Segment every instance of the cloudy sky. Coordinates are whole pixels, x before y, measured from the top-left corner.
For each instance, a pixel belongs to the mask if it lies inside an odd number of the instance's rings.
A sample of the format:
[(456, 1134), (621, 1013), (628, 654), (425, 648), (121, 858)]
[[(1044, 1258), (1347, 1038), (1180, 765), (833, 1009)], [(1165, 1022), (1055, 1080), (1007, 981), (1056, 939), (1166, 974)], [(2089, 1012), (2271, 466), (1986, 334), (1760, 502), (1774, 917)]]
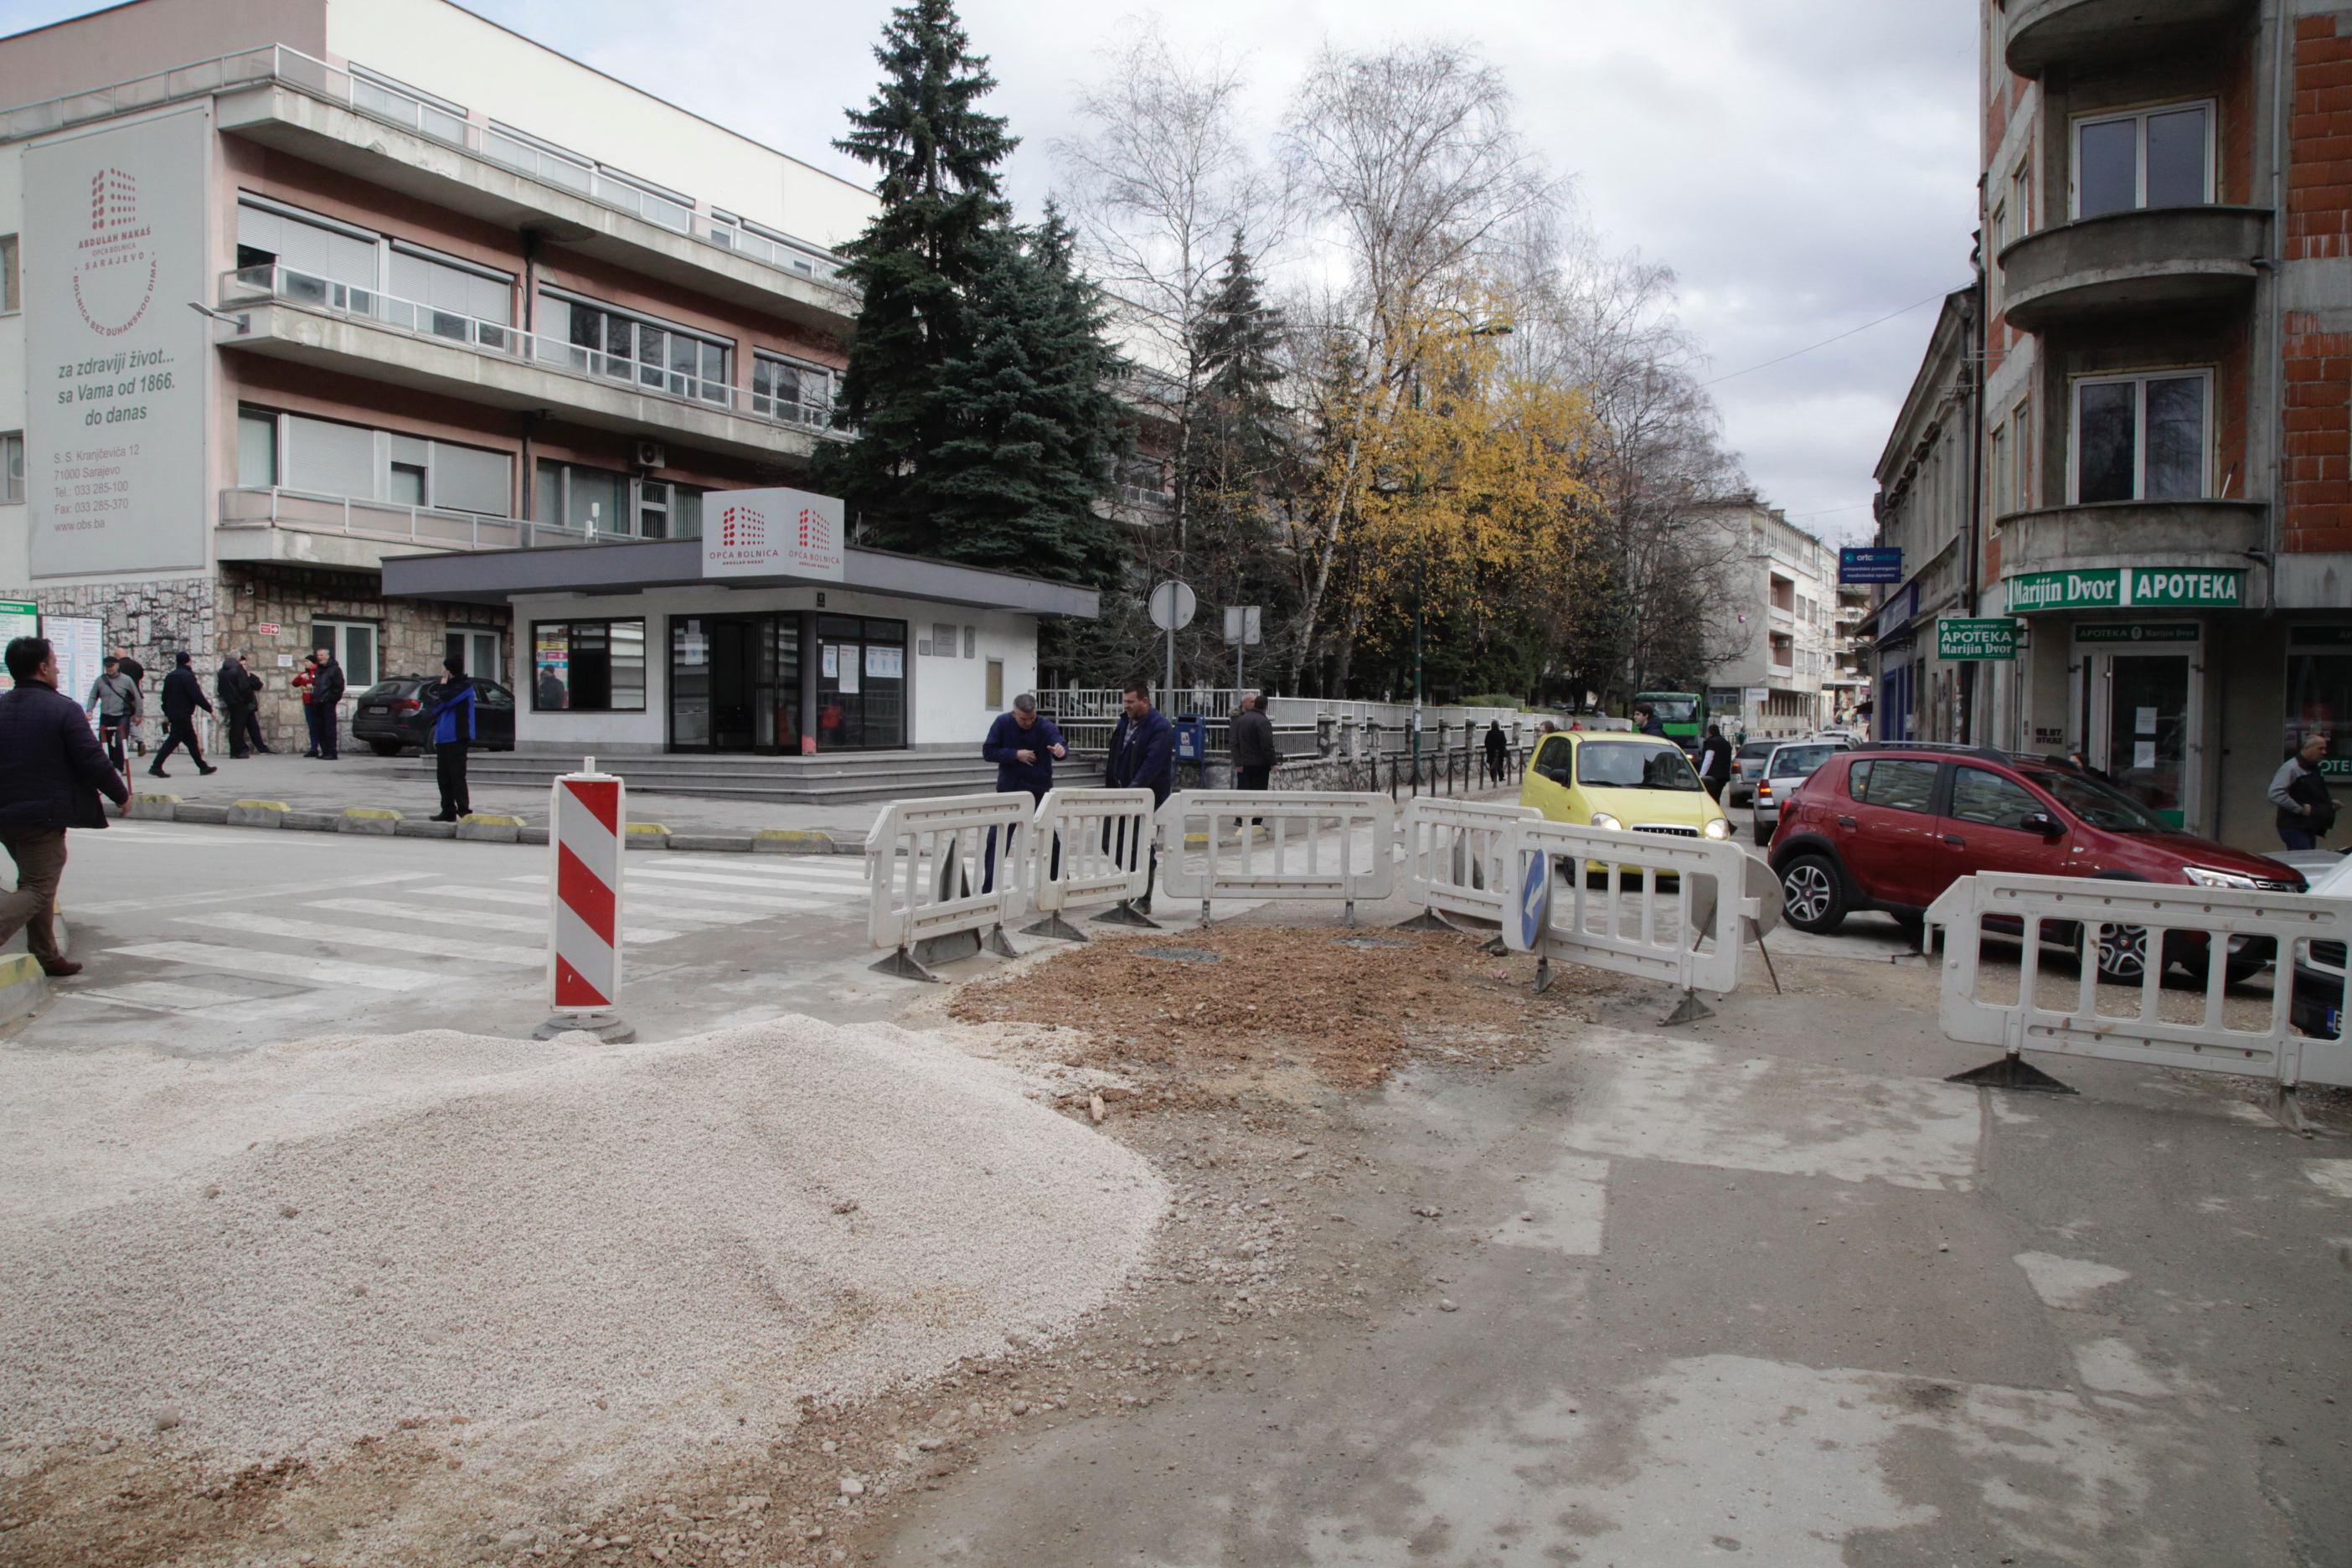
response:
[[(1052, 141), (1074, 132), (1073, 102), (1107, 42), (1153, 13), (1180, 46), (1221, 48), (1245, 60), (1260, 130), (1269, 135), (1289, 91), (1320, 47), (1371, 48), (1434, 33), (1475, 48), (1507, 75), (1530, 142), (1564, 176), (1607, 243), (1672, 265), (1682, 279), (1682, 316), (1711, 355), (1727, 437), (1760, 493), (1827, 538), (1867, 530), (1873, 465), (1923, 348), (1940, 293), (1966, 282), (1973, 212), (1976, 5), (1969, 0), (1490, 0), (1454, 7), (1398, 0), (1189, 0), (1164, 7), (1131, 0), (962, 0), (964, 21), (1002, 82), (993, 104), (1024, 140), (1010, 174), (1013, 195), (1031, 213), (1053, 188)], [(877, 74), (869, 53), (887, 0), (776, 5), (775, 0), (467, 0), (482, 14), (821, 166), (859, 177), (830, 147), (845, 104), (864, 101)], [(0, 0), (0, 31), (100, 8), (86, 0)], [(1906, 314), (1782, 363), (1736, 374), (1916, 303)]]

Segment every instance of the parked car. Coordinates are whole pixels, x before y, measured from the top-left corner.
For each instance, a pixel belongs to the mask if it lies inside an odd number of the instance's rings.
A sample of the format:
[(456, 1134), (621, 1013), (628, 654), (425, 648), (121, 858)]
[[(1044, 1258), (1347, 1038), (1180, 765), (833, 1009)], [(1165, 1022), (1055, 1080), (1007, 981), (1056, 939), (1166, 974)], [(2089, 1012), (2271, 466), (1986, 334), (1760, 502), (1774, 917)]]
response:
[[(431, 726), (426, 721), (421, 695), (430, 678), (407, 676), (383, 679), (360, 695), (352, 724), (353, 739), (365, 742), (377, 755), (390, 757), (408, 749), (429, 749), (432, 743)], [(515, 702), (510, 689), (497, 682), (477, 678), (477, 744), (488, 750), (513, 749)]]
[[(1876, 909), (1913, 924), (1954, 879), (1979, 871), (2006, 871), (2185, 885), (2301, 891), (2305, 882), (2293, 868), (2263, 857), (2173, 829), (2137, 801), (2068, 765), (1979, 748), (1916, 744), (1876, 745), (1832, 755), (1784, 803), (1769, 860), (1782, 881), (1786, 919), (1802, 931), (1831, 933), (1855, 910)], [(2147, 934), (2142, 927), (2099, 927), (2095, 959), (2102, 979), (2137, 984), (2144, 973)], [(2201, 975), (2208, 962), (2202, 932), (2173, 932), (2166, 941), (2161, 961)], [(2234, 940), (2226, 972), (2232, 982), (2250, 977), (2273, 957), (2267, 938)], [(2080, 932), (2045, 929), (2045, 937), (2079, 944)]]
[[(2347, 950), (2344, 942), (2315, 942), (2294, 956), (2291, 1014), (2293, 1027), (2308, 1036), (2329, 1039), (2341, 1038), (2347, 999), (2346, 989)], [(2298, 852), (2295, 864), (2306, 876), (2308, 891), (2312, 896), (2352, 900), (2352, 856), (2337, 856), (2326, 851)], [(2331, 863), (2323, 868), (2310, 863), (2313, 858), (2325, 855)]]
[(1816, 740), (1776, 743), (1768, 754), (1754, 786), (1753, 833), (1758, 846), (1770, 844), (1776, 828), (1782, 802), (1832, 755), (1849, 748), (1843, 740)]
[(1756, 782), (1761, 775), (1764, 763), (1779, 742), (1771, 741), (1750, 741), (1738, 746), (1734, 756), (1734, 771), (1726, 789), (1726, 804), (1732, 805), (1747, 805), (1752, 796)]
[[(1523, 779), (1519, 804), (1538, 809), (1547, 819), (1573, 825), (1715, 840), (1731, 836), (1730, 819), (1706, 793), (1685, 752), (1675, 741), (1631, 732), (1566, 731), (1545, 737)], [(1588, 869), (1605, 870), (1602, 863), (1592, 863)]]

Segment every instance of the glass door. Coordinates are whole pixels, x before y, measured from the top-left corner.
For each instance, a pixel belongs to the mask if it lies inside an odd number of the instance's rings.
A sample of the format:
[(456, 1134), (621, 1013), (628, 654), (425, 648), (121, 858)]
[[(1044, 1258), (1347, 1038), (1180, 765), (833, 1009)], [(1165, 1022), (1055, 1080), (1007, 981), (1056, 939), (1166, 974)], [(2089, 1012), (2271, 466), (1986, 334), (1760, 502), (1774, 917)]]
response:
[(670, 744), (672, 749), (758, 753), (797, 749), (798, 628), (795, 617), (776, 616), (676, 616), (670, 620)]
[(2190, 721), (2190, 659), (2186, 656), (2110, 656), (2105, 682), (2106, 714), (2098, 728), (2105, 756), (2095, 759), (2117, 786), (2143, 803), (2168, 824), (2179, 828), (2189, 819), (2188, 741)]
[(893, 749), (906, 745), (907, 723), (906, 622), (844, 616), (815, 616), (816, 653), (816, 745), (819, 750)]

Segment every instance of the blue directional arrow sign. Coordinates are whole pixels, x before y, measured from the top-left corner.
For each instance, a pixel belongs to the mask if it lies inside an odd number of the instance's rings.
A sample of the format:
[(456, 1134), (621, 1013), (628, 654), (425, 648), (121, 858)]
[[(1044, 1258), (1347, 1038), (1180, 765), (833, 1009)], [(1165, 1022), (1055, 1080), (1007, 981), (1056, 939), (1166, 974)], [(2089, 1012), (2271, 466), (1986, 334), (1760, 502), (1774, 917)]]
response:
[(1528, 851), (1524, 855), (1521, 868), (1522, 888), (1518, 911), (1523, 951), (1540, 952), (1550, 918), (1552, 887), (1549, 857), (1541, 851)]

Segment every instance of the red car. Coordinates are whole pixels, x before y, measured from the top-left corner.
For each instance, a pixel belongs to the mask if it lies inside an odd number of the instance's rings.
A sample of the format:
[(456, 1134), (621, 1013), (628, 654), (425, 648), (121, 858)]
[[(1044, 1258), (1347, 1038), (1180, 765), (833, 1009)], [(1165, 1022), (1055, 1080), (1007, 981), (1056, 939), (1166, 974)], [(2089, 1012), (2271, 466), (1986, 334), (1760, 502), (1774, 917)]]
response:
[[(1807, 931), (1833, 932), (1851, 911), (1875, 909), (1916, 925), (1929, 904), (1958, 877), (1983, 870), (2302, 892), (2304, 879), (2280, 862), (2170, 828), (2137, 801), (2066, 763), (1962, 746), (1882, 743), (1832, 756), (1783, 806), (1769, 864), (1781, 879), (1789, 923)], [(2146, 960), (2146, 931), (2137, 927), (2101, 927), (2096, 940), (2098, 972), (2109, 983), (2137, 984)], [(2202, 934), (2176, 931), (2166, 942), (2164, 961), (2201, 977), (2207, 965)], [(2240, 940), (2231, 952), (2227, 975), (2233, 983), (2259, 972), (2273, 955), (2267, 939)]]

